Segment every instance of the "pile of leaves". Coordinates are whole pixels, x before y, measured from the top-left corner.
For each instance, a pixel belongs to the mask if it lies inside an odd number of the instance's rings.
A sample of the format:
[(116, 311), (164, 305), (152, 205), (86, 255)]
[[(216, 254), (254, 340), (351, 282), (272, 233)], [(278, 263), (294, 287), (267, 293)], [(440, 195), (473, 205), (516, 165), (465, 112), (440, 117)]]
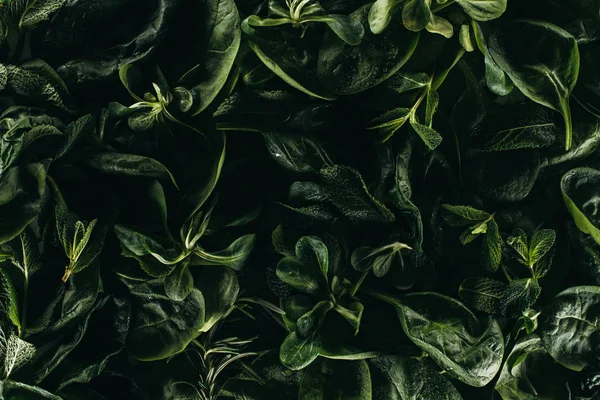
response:
[(0, 0), (0, 400), (217, 400), (315, 400), (600, 399), (600, 0), (36, 0)]

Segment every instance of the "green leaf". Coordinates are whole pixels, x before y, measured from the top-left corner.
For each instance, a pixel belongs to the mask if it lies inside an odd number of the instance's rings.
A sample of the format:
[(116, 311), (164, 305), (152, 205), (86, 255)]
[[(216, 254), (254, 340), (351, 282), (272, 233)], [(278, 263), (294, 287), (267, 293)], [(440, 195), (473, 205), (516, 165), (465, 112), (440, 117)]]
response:
[(23, 400), (64, 400), (60, 397), (55, 395), (45, 390), (35, 386), (31, 386), (26, 384), (9, 380), (0, 380), (0, 400), (12, 400), (16, 399)]
[(460, 285), (458, 293), (460, 297), (468, 306), (487, 313), (492, 314), (500, 313), (502, 303), (507, 287), (505, 283), (493, 279), (485, 278), (467, 278)]
[(323, 279), (328, 280), (329, 264), (329, 251), (326, 245), (319, 237), (313, 236), (305, 236), (300, 238), (296, 244), (296, 258), (305, 265), (315, 267), (321, 272)]
[(19, 308), (19, 299), (11, 278), (9, 274), (5, 269), (5, 267), (0, 267), (0, 309), (2, 312), (19, 331), (21, 330), (21, 324)]
[(375, 34), (380, 34), (387, 28), (394, 14), (402, 8), (405, 0), (376, 0), (372, 5), (369, 11), (368, 20), (371, 32)]
[(367, 361), (371, 373), (373, 394), (372, 399), (391, 399), (448, 400), (462, 400), (461, 396), (457, 390), (429, 358), (406, 357), (401, 355), (386, 355)]
[(570, 395), (567, 380), (569, 376), (564, 368), (555, 362), (546, 351), (538, 335), (529, 335), (520, 339), (515, 345), (503, 366), (495, 388), (503, 400), (514, 400), (567, 399)]
[(203, 295), (200, 290), (194, 288), (183, 301), (174, 301), (165, 294), (163, 280), (151, 280), (134, 286), (131, 290), (133, 308), (131, 326), (127, 341), (127, 350), (133, 358), (144, 361), (151, 361), (165, 359), (184, 350), (190, 342), (198, 336), (205, 323), (205, 304)]
[(468, 52), (473, 52), (475, 49), (471, 36), (469, 25), (463, 24), (460, 29), (459, 34), (459, 40), (463, 49)]
[(353, 46), (356, 46), (360, 44), (365, 33), (362, 23), (348, 16), (342, 15), (331, 14), (324, 16), (306, 17), (301, 20), (304, 22), (325, 22), (335, 34), (346, 43)]
[(180, 262), (168, 276), (166, 276), (164, 281), (165, 287), (165, 292), (170, 299), (177, 301), (182, 301), (187, 297), (194, 288), (194, 279), (185, 262)]
[(198, 257), (192, 260), (192, 265), (224, 265), (235, 270), (242, 270), (251, 254), (256, 240), (256, 234), (248, 234), (240, 237), (233, 242), (225, 249), (215, 252), (208, 252), (200, 247), (195, 247), (194, 254)]
[(520, 256), (519, 261), (529, 266), (530, 254), (529, 255), (530, 250), (529, 248), (527, 234), (522, 229), (518, 228), (513, 231), (511, 236), (507, 240), (507, 244), (516, 251), (519, 256)]
[(486, 270), (493, 273), (497, 271), (500, 265), (502, 256), (502, 245), (503, 241), (497, 224), (493, 219), (488, 224), (488, 229), (482, 242), (482, 251), (483, 265)]
[(201, 292), (203, 296), (205, 304), (205, 322), (198, 332), (208, 332), (215, 324), (228, 315), (232, 309), (238, 297), (240, 290), (238, 279), (236, 274), (233, 270), (219, 266), (211, 266), (203, 268), (196, 280), (196, 286)]
[(5, 334), (3, 330), (0, 327), (0, 356), (2, 360), (3, 373), (2, 377), (7, 380), (11, 374), (19, 369), (29, 362), (33, 357), (35, 355), (36, 349), (34, 345), (23, 340), (13, 333)]
[(426, 102), (426, 106), (425, 125), (431, 128), (432, 126), (434, 114), (435, 114), (439, 105), (439, 101), (440, 101), (438, 92), (431, 88), (427, 91)]
[(543, 310), (539, 318), (539, 334), (548, 353), (560, 364), (572, 370), (580, 371), (587, 366), (597, 361), (597, 356), (600, 352), (600, 341), (597, 340), (600, 335), (600, 326), (598, 322), (598, 310), (600, 306), (600, 286), (576, 286), (565, 290), (557, 295)]
[(6, 70), (7, 78), (5, 87), (17, 95), (23, 96), (42, 101), (69, 112), (75, 112), (74, 102), (66, 88), (65, 84), (48, 64), (41, 60), (33, 60), (22, 64), (20, 66), (8, 65), (3, 66)]
[(46, 177), (48, 165), (44, 163), (34, 163), (25, 165), (12, 167), (5, 171), (0, 176), (0, 244), (7, 242), (20, 234), (38, 215), (41, 210), (42, 200), (45, 194), (46, 186)]
[(65, 128), (63, 134), (64, 140), (62, 145), (56, 154), (55, 159), (59, 159), (68, 153), (76, 143), (87, 135), (91, 135), (95, 133), (94, 122), (94, 118), (90, 115), (86, 115), (68, 124)]
[(318, 172), (322, 167), (331, 163), (327, 154), (323, 148), (317, 142), (306, 136), (278, 134), (279, 133), (265, 133), (264, 136), (266, 146), (273, 159), (284, 168), (300, 173), (309, 172)]
[(443, 36), (448, 39), (452, 37), (454, 33), (454, 29), (452, 23), (444, 18), (434, 15), (433, 15), (431, 19), (425, 27), (428, 32), (433, 33), (439, 34)]
[(476, 145), (482, 151), (504, 151), (522, 149), (544, 148), (552, 145), (555, 141), (556, 134), (558, 131), (553, 118), (546, 109), (536, 105), (533, 107), (524, 105), (520, 105), (516, 108), (506, 108), (506, 113), (501, 113), (495, 118), (484, 118), (481, 137), (476, 139), (477, 143), (482, 142)]
[(484, 386), (492, 380), (501, 367), (504, 348), (504, 342), (502, 332), (497, 322), (490, 318), (480, 320), (460, 302), (451, 298), (435, 293), (412, 293), (399, 298), (378, 294), (374, 296), (395, 306), (403, 329), (408, 338), (431, 357), (435, 362), (451, 376), (471, 386), (480, 387)]
[(537, 280), (531, 278), (529, 279), (513, 279), (508, 285), (505, 291), (500, 307), (501, 314), (506, 316), (513, 317), (519, 316), (536, 302), (541, 292), (541, 288)]
[(506, 11), (507, 5), (507, 0), (457, 0), (457, 2), (472, 19), (479, 21), (487, 21), (498, 18)]
[(282, 281), (290, 285), (297, 290), (306, 293), (316, 293), (324, 287), (323, 277), (320, 271), (314, 269), (304, 264), (300, 261), (293, 257), (284, 257), (277, 265), (276, 273), (278, 278)]
[(372, 395), (371, 374), (366, 361), (361, 360), (350, 362), (346, 361), (326, 360), (319, 362), (312, 363), (307, 369), (302, 378), (298, 395), (298, 400), (318, 400), (331, 399), (335, 398), (349, 400), (372, 400)]
[(280, 360), (283, 365), (292, 370), (301, 370), (309, 365), (319, 356), (320, 346), (319, 338), (311, 336), (306, 338), (299, 338), (295, 332), (291, 332), (283, 342), (280, 348)]
[[(367, 31), (359, 46), (349, 45), (332, 32), (326, 33), (318, 55), (317, 73), (320, 84), (330, 92), (340, 95), (349, 95), (364, 91), (377, 85), (393, 75), (409, 60), (416, 48), (419, 34), (407, 30), (399, 23), (393, 23), (381, 34), (377, 35)], [(367, 4), (353, 12), (350, 17), (367, 27), (371, 5)]]
[[(320, 84), (317, 77), (317, 62), (316, 55), (306, 50), (300, 38), (292, 36), (288, 31), (280, 30), (276, 38), (264, 31), (256, 29), (249, 36), (249, 46), (267, 68), (289, 85), (313, 97), (325, 100), (333, 100), (337, 97)], [(279, 40), (282, 36), (285, 40)]]
[(206, 20), (198, 21), (203, 32), (204, 43), (195, 43), (204, 49), (204, 56), (201, 58), (202, 62), (186, 73), (181, 80), (190, 91), (194, 100), (190, 111), (192, 115), (196, 115), (205, 110), (213, 101), (225, 85), (237, 55), (241, 40), (240, 17), (234, 0), (212, 0), (201, 3)]
[(556, 234), (554, 230), (550, 229), (541, 229), (535, 231), (531, 239), (529, 251), (529, 260), (531, 265), (536, 265), (540, 261), (548, 254), (554, 245), (556, 238)]
[(41, 22), (47, 20), (65, 4), (68, 0), (49, 0), (47, 1), (28, 1), (28, 6), (20, 19), (19, 24), (20, 28), (32, 29)]
[(104, 241), (107, 230), (107, 226), (103, 224), (94, 230), (95, 220), (91, 221), (86, 230), (84, 238), (77, 244), (76, 255), (74, 259), (72, 259), (70, 264), (65, 272), (65, 277), (77, 273), (88, 267), (100, 254), (104, 245)]
[(372, 120), (369, 127), (367, 129), (376, 131), (378, 140), (383, 143), (392, 137), (394, 133), (402, 127), (409, 119), (411, 115), (411, 109), (405, 108), (397, 108), (387, 112)]
[(185, 256), (184, 252), (178, 256), (175, 252), (165, 249), (160, 243), (149, 236), (142, 233), (131, 227), (120, 225), (114, 225), (115, 233), (120, 242), (124, 256), (135, 258), (139, 263), (142, 269), (151, 276), (157, 278), (164, 277), (171, 273), (175, 267)]
[(0, 146), (0, 171), (8, 168), (17, 164), (20, 159), (28, 155), (27, 150), (38, 144), (48, 143), (43, 140), (53, 136), (58, 137), (62, 135), (59, 129), (51, 125), (37, 125), (27, 130), (14, 128), (6, 132), (2, 137), (2, 142)]
[(349, 167), (338, 165), (324, 167), (320, 172), (320, 176), (328, 192), (329, 201), (333, 203), (336, 208), (349, 219), (354, 222), (366, 222), (389, 223), (396, 219), (389, 209), (374, 198), (369, 191), (362, 177), (359, 172)]
[(504, 23), (501, 29), (495, 31), (489, 40), (490, 46), (489, 50), (495, 61), (510, 77), (515, 84), (527, 97), (536, 102), (559, 112), (563, 115), (565, 126), (565, 150), (570, 150), (572, 143), (572, 124), (569, 97), (578, 79), (580, 59), (576, 39), (567, 32), (558, 26), (545, 22), (521, 20)]
[(395, 242), (385, 246), (377, 247), (365, 246), (355, 249), (351, 257), (351, 263), (354, 269), (362, 272), (371, 269), (376, 277), (383, 277), (391, 270), (396, 262), (399, 269), (404, 269), (404, 264), (401, 252), (403, 249), (412, 250), (411, 247), (403, 243)]
[(409, 30), (417, 32), (425, 28), (433, 18), (430, 8), (431, 0), (409, 0), (404, 6), (402, 10), (402, 21), (405, 27)]
[(591, 236), (600, 245), (600, 219), (597, 214), (596, 207), (598, 200), (596, 193), (597, 188), (600, 181), (600, 171), (594, 169), (582, 167), (571, 170), (564, 175), (561, 180), (561, 188), (563, 200), (577, 227), (580, 231)]
[(354, 329), (354, 334), (357, 335), (359, 331), (364, 307), (362, 303), (356, 301), (349, 303), (346, 307), (336, 304), (334, 309), (343, 317), (347, 320)]
[(442, 138), (440, 134), (435, 130), (425, 125), (420, 124), (416, 122), (411, 121), (411, 126), (414, 130), (419, 136), (427, 147), (431, 150), (433, 150), (439, 146), (442, 142)]
[(177, 184), (172, 174), (163, 164), (156, 160), (148, 157), (131, 154), (127, 154), (112, 152), (95, 152), (87, 155), (83, 160), (86, 165), (103, 173), (122, 176), (154, 178), (158, 180), (170, 180), (177, 189)]
[(478, 48), (484, 54), (485, 71), (486, 83), (489, 89), (495, 94), (499, 96), (505, 96), (511, 93), (514, 87), (513, 83), (508, 76), (498, 64), (494, 60), (489, 50), (488, 45), (480, 26), (474, 19), (471, 23)]
[(384, 85), (390, 88), (396, 92), (400, 94), (416, 89), (426, 87), (430, 82), (430, 78), (428, 74), (424, 73), (414, 73), (400, 70), (383, 83)]
[(484, 211), (476, 209), (470, 206), (464, 206), (458, 205), (456, 206), (447, 204), (443, 204), (442, 208), (448, 211), (444, 216), (445, 221), (452, 226), (461, 226), (470, 225), (475, 222), (484, 221), (490, 219), (492, 215)]
[(313, 336), (320, 328), (328, 312), (334, 308), (334, 304), (328, 300), (326, 301), (321, 301), (314, 306), (313, 309), (299, 317), (296, 321), (295, 326), (295, 331), (299, 338), (303, 338)]

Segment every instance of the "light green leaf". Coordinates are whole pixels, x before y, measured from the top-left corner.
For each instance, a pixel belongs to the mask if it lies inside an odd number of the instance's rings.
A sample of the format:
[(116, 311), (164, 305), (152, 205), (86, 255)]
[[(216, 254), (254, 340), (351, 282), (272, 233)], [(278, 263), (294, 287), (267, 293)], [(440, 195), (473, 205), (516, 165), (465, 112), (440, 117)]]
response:
[(399, 11), (406, 0), (376, 0), (372, 5), (369, 11), (368, 20), (371, 32), (375, 34), (380, 34), (386, 29), (395, 13)]
[(215, 252), (209, 252), (198, 246), (194, 249), (194, 254), (198, 257), (192, 260), (192, 265), (225, 265), (235, 270), (242, 270), (253, 249), (256, 238), (256, 234), (248, 234), (242, 236), (234, 241), (225, 249)]
[(550, 229), (541, 229), (535, 231), (532, 237), (530, 245), (529, 254), (529, 259), (531, 266), (535, 265), (545, 256), (549, 253), (553, 246), (555, 242), (556, 238), (556, 234), (554, 230)]
[(443, 36), (448, 39), (452, 37), (454, 33), (454, 29), (452, 24), (444, 18), (434, 15), (433, 15), (431, 19), (424, 28), (429, 32), (439, 34)]
[(456, 0), (458, 4), (462, 6), (466, 13), (475, 20), (480, 21), (487, 21), (498, 18), (506, 11), (507, 5), (507, 0)]
[(475, 49), (471, 36), (469, 25), (465, 24), (463, 24), (460, 29), (459, 36), (459, 41), (464, 50), (468, 52), (473, 52)]

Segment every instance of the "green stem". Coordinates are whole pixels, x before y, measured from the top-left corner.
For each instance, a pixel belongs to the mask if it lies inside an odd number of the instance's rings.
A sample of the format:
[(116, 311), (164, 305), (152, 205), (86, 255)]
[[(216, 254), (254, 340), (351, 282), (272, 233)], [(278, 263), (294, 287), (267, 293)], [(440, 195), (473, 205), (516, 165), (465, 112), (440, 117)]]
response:
[(504, 266), (501, 266), (502, 271), (504, 274), (506, 278), (509, 283), (512, 282), (512, 279), (506, 270)]
[(572, 146), (572, 129), (573, 131), (571, 112), (569, 104), (568, 99), (563, 106), (563, 114), (565, 126), (566, 133), (565, 144), (565, 150), (568, 151)]
[(439, 75), (435, 76), (432, 82), (431, 86), (433, 90), (437, 90), (443, 83), (451, 70), (452, 70), (465, 54), (466, 50), (461, 46), (454, 59), (451, 65), (440, 73)]
[(409, 114), (410, 116), (409, 118), (411, 123), (416, 123), (416, 113), (419, 107), (425, 98), (429, 90), (429, 87), (425, 87), (422, 92), (420, 96), (417, 100), (416, 102), (411, 109)]
[(25, 331), (26, 327), (28, 302), (27, 303), (28, 294), (29, 280), (28, 271), (25, 265), (23, 269), (24, 274), (23, 293), (22, 303), (21, 314), (20, 326), (18, 334), (19, 338), (23, 338)]
[(353, 288), (351, 294), (351, 296), (355, 296), (356, 293), (359, 289), (365, 279), (370, 271), (370, 269), (366, 269), (368, 270), (364, 271), (360, 278)]
[(396, 299), (391, 296), (375, 291), (368, 289), (362, 289), (361, 292), (390, 304), (396, 306), (398, 302)]

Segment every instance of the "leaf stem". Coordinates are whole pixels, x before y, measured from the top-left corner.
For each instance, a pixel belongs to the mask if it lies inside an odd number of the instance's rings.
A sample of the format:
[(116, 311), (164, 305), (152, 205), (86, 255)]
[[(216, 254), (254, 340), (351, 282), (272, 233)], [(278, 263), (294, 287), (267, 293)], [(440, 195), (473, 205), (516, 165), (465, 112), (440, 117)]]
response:
[(573, 129), (571, 112), (569, 104), (568, 99), (563, 106), (563, 114), (565, 126), (566, 135), (565, 140), (565, 151), (569, 151), (572, 146), (572, 133)]
[(503, 266), (501, 266), (501, 268), (506, 278), (509, 283), (512, 282), (512, 278), (511, 277), (508, 273), (505, 267)]
[(396, 306), (398, 302), (396, 299), (391, 296), (375, 291), (368, 289), (362, 289), (361, 292), (390, 304)]
[(29, 279), (28, 269), (25, 265), (23, 268), (24, 279), (23, 288), (23, 293), (21, 313), (21, 318), (20, 325), (18, 333), (19, 338), (23, 338), (26, 328), (27, 314), (28, 303), (27, 299), (28, 297)]
[(365, 279), (370, 271), (370, 269), (366, 269), (368, 270), (364, 271), (360, 278), (354, 286), (351, 293), (350, 292), (351, 296), (355, 296), (356, 292), (358, 291), (362, 284)]

